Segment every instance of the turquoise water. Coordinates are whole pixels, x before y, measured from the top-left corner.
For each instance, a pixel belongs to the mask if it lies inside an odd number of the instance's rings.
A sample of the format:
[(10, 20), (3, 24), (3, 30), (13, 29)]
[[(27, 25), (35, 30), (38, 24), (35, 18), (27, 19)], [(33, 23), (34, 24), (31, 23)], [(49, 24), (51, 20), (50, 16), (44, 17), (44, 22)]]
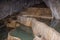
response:
[(23, 40), (33, 40), (34, 36), (31, 28), (29, 29), (30, 28), (26, 29), (28, 28), (24, 26), (21, 26), (15, 29), (15, 30), (11, 32), (11, 35), (17, 37), (21, 38)]

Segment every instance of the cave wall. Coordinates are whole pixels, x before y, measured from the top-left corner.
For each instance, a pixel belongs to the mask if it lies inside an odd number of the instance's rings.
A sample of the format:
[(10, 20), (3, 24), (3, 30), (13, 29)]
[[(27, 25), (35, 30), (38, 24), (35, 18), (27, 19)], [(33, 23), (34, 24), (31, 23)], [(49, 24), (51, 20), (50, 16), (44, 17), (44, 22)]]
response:
[(38, 4), (42, 2), (41, 0), (0, 0), (0, 19), (7, 17), (7, 16), (12, 14), (13, 12), (17, 12), (22, 10), (22, 9), (26, 8), (35, 4)]

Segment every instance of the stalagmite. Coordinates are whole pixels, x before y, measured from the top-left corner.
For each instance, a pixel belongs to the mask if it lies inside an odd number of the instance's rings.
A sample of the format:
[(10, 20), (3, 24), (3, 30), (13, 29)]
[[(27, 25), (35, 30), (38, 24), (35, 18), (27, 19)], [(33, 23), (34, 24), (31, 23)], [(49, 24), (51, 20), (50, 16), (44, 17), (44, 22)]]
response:
[(42, 40), (60, 40), (60, 33), (59, 33), (53, 28), (52, 28), (45, 24), (41, 22), (36, 20), (37, 19), (33, 19), (32, 22), (32, 27), (34, 35), (37, 36), (41, 35)]

